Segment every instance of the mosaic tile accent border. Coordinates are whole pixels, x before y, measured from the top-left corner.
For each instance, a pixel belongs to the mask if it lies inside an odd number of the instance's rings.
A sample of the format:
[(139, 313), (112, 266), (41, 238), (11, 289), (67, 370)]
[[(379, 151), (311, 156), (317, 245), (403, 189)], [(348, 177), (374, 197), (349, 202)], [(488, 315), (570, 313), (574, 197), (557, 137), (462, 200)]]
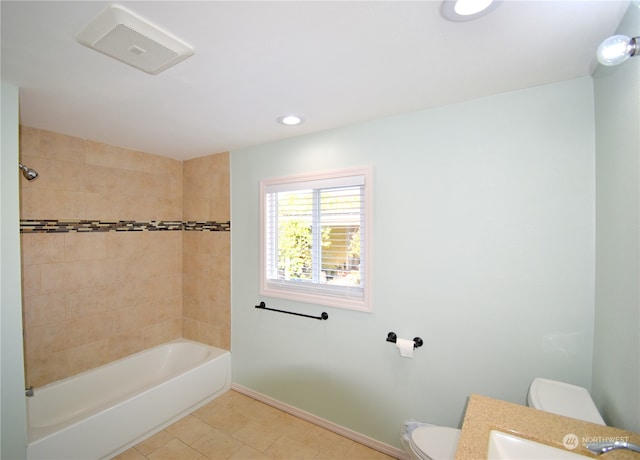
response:
[(188, 221), (182, 223), (182, 230), (191, 231), (230, 231), (231, 227), (230, 221), (222, 222), (211, 221), (201, 222)]
[(191, 221), (187, 222), (177, 221), (112, 221), (90, 220), (75, 220), (71, 221), (63, 220), (20, 220), (20, 233), (56, 233), (85, 232), (104, 232), (115, 231), (119, 232), (134, 231), (230, 231), (231, 227), (230, 221), (222, 222), (211, 221), (197, 222)]

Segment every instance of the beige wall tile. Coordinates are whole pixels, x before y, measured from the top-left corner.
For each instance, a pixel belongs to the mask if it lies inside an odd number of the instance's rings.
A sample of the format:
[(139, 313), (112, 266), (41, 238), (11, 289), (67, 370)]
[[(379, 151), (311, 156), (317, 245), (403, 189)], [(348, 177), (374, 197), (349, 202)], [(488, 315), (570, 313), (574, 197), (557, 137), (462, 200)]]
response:
[(212, 173), (212, 160), (215, 155), (208, 156), (185, 161), (183, 164), (183, 178), (184, 182), (183, 187), (183, 193), (185, 197), (190, 196), (197, 196), (199, 195), (208, 196), (208, 184), (210, 176)]
[(154, 198), (165, 195), (165, 183), (167, 178), (148, 171), (139, 171), (119, 170), (123, 176), (123, 180), (127, 182), (127, 186), (122, 186), (122, 193), (135, 196), (139, 196), (143, 195), (149, 197)]
[(31, 234), (20, 234), (22, 261), (23, 266), (60, 262), (64, 261), (65, 240), (64, 235), (56, 234), (33, 233)]
[(161, 157), (153, 154), (137, 151), (127, 151), (127, 153), (124, 157), (124, 164), (121, 166), (125, 169), (129, 169), (143, 173), (158, 174), (158, 161)]
[(65, 321), (53, 323), (33, 327), (25, 331), (25, 351), (29, 358), (45, 359), (56, 352), (63, 351), (68, 348), (68, 337), (65, 330), (66, 326)]
[(65, 327), (67, 336), (67, 348), (72, 348), (77, 347), (100, 340), (107, 339), (113, 335), (114, 327), (114, 315), (111, 311), (107, 313), (86, 316), (70, 320), (65, 323)]
[(21, 181), (21, 215), (23, 219), (63, 219), (180, 220), (182, 212), (182, 163), (155, 155), (84, 140), (46, 131), (22, 127), (23, 159), (40, 172), (38, 180), (33, 182)]
[(28, 386), (38, 387), (57, 380), (67, 377), (69, 374), (67, 362), (67, 350), (50, 353), (46, 358), (33, 358), (28, 362), (26, 367), (29, 377)]
[[(104, 232), (53, 234), (25, 234), (21, 235), (27, 383), (37, 386), (74, 374), (182, 336), (228, 349), (230, 345), (229, 262), (229, 233), (216, 232), (147, 231), (143, 232)], [(26, 163), (40, 172), (39, 180), (33, 182), (21, 181), (21, 219), (170, 221), (193, 220), (228, 220), (224, 215), (229, 205), (229, 155), (224, 153), (184, 162), (27, 127), (21, 127), (21, 154)]]
[(95, 165), (113, 168), (122, 168), (124, 161), (123, 156), (124, 154), (123, 149), (118, 147), (93, 141), (86, 141), (85, 150), (86, 163), (89, 165)]
[(72, 261), (93, 260), (100, 260), (105, 259), (107, 254), (106, 243), (106, 234), (93, 232), (91, 233), (68, 233), (63, 236), (64, 242), (64, 260), (68, 262)]
[(143, 339), (144, 349), (159, 345), (182, 337), (182, 318), (175, 318), (171, 320), (160, 322), (151, 326), (144, 328), (143, 333)]
[(73, 292), (99, 286), (105, 286), (111, 283), (124, 281), (127, 277), (121, 271), (118, 261), (108, 260), (85, 260), (81, 261), (71, 261), (63, 264), (64, 274), (64, 285), (60, 288)]
[[(26, 281), (32, 278), (44, 279), (42, 286), (37, 288), (38, 294), (25, 292), (24, 311), (28, 353), (26, 359), (35, 358), (27, 367), (34, 372), (27, 377), (29, 381), (49, 375), (60, 375), (49, 370), (40, 372), (37, 367), (56, 351), (69, 350), (66, 372), (85, 370), (90, 363), (105, 363), (103, 356), (121, 357), (149, 346), (180, 337), (181, 331), (181, 302), (182, 286), (181, 263), (182, 246), (180, 232), (144, 232), (144, 234), (74, 233), (63, 235), (23, 235), (31, 241), (25, 245), (26, 257), (33, 265), (26, 265), (27, 273)], [(50, 256), (51, 241), (66, 241), (63, 251), (69, 260), (53, 263), (45, 263), (53, 260), (58, 260), (60, 256), (37, 258), (30, 253), (43, 247)], [(101, 354), (99, 359), (92, 359), (81, 351), (92, 349), (87, 345), (97, 341), (107, 345), (107, 352)], [(124, 342), (114, 338), (125, 338)]]
[(66, 296), (66, 307), (65, 312), (67, 320), (75, 319), (87, 316), (91, 316), (112, 310), (113, 300), (112, 294), (115, 289), (110, 285), (108, 286), (94, 287), (90, 287), (67, 293)]
[(26, 296), (33, 296), (42, 294), (41, 279), (41, 265), (24, 266), (23, 264), (22, 269), (22, 286), (23, 298)]
[(220, 222), (225, 222), (230, 220), (230, 206), (229, 197), (215, 197), (210, 200), (209, 205), (209, 212), (210, 220)]
[(20, 135), (19, 144), (20, 152), (21, 156), (27, 155), (32, 156), (38, 155), (40, 151), (40, 136), (41, 130), (24, 126), (20, 126)]
[(219, 343), (219, 347), (227, 350), (231, 350), (231, 324), (229, 320), (228, 324), (221, 328), (220, 329)]
[(120, 203), (122, 201), (115, 197), (104, 194), (89, 192), (85, 193), (86, 211), (86, 219), (91, 220), (102, 220), (111, 221), (128, 220), (120, 216), (119, 217)]
[(226, 152), (186, 161), (183, 166), (184, 173), (183, 177), (184, 185), (183, 193), (184, 201), (184, 210), (183, 219), (193, 221), (228, 221), (230, 215), (229, 208), (230, 195), (229, 182), (229, 154)]
[(228, 232), (185, 232), (183, 239), (184, 264), (183, 293), (183, 316), (185, 320), (184, 324), (183, 335), (188, 338), (226, 349), (230, 348), (229, 331), (230, 325), (230, 266), (229, 262), (230, 248), (230, 236)]
[[(166, 192), (170, 196), (179, 197), (182, 201), (183, 191), (183, 185), (184, 181), (183, 174), (183, 162), (176, 162), (173, 160), (161, 158), (158, 158), (158, 174), (160, 174), (167, 178), (167, 187)], [(180, 205), (181, 210), (182, 205)]]
[(192, 340), (197, 341), (197, 321), (187, 317), (183, 316), (182, 323), (182, 337)]
[(81, 192), (28, 188), (31, 183), (25, 180), (20, 182), (21, 186), (21, 200), (20, 213), (21, 219), (47, 219), (70, 220), (80, 220), (86, 218), (86, 213), (85, 194)]
[(166, 330), (165, 324), (157, 323), (150, 326), (143, 328), (143, 345), (144, 349), (150, 348), (164, 343), (168, 340)]
[(85, 185), (85, 167), (81, 157), (76, 161), (64, 161), (54, 158), (27, 155), (23, 153), (21, 155), (21, 162), (41, 173), (36, 180), (32, 181), (21, 180), (21, 185), (26, 188), (31, 189), (41, 189), (67, 191), (84, 191)]
[[(68, 266), (63, 262), (61, 263), (43, 264), (39, 265), (40, 271), (40, 293), (45, 294), (62, 293), (66, 293), (68, 289)], [(25, 292), (24, 296), (27, 296), (31, 294), (30, 292)]]
[(114, 259), (119, 259), (134, 258), (141, 254), (150, 250), (151, 245), (149, 240), (145, 239), (146, 234), (143, 232), (110, 232), (106, 234), (107, 249), (108, 257)]
[(161, 197), (156, 199), (154, 206), (157, 210), (157, 214), (149, 220), (168, 221), (181, 221), (182, 211), (182, 205), (183, 201), (182, 196), (170, 196), (166, 197)]
[(23, 297), (24, 327), (28, 329), (40, 326), (44, 326), (64, 321), (66, 316), (66, 293), (51, 294), (27, 296)]
[(115, 283), (112, 285), (104, 287), (109, 291), (106, 293), (108, 301), (108, 308), (110, 311), (114, 311), (132, 304), (143, 302), (146, 293), (139, 289), (137, 281), (133, 280), (127, 280), (121, 283)]
[(163, 323), (168, 321), (182, 318), (182, 300), (181, 296), (175, 296), (162, 299), (158, 301), (158, 322)]
[(184, 199), (184, 208), (183, 215), (184, 221), (206, 221), (209, 214), (209, 210), (210, 206), (209, 199), (200, 197), (190, 197)]
[(32, 152), (32, 154), (43, 158), (53, 159), (66, 162), (75, 162), (84, 163), (85, 157), (85, 148), (86, 140), (50, 131), (40, 130), (40, 149), (36, 152)]
[(142, 331), (136, 330), (109, 337), (109, 361), (113, 361), (143, 350), (144, 348), (144, 340)]
[(123, 176), (120, 174), (118, 169), (92, 164), (86, 164), (84, 168), (85, 180), (85, 191), (104, 194), (110, 194), (120, 188)]
[(165, 323), (168, 328), (168, 332), (170, 335), (170, 340), (182, 337), (183, 319), (175, 319)]
[(108, 340), (104, 339), (89, 343), (76, 347), (68, 349), (67, 354), (69, 374), (72, 375), (101, 366), (109, 362), (108, 347)]

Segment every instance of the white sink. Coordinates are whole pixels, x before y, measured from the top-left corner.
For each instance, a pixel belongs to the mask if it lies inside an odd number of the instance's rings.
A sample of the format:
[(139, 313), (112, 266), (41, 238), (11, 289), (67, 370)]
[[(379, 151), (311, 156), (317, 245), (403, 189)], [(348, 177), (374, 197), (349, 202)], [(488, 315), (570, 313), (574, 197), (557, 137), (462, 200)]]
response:
[(487, 456), (488, 460), (538, 460), (542, 459), (569, 460), (587, 459), (591, 458), (573, 452), (532, 441), (510, 434), (494, 430), (490, 432)]

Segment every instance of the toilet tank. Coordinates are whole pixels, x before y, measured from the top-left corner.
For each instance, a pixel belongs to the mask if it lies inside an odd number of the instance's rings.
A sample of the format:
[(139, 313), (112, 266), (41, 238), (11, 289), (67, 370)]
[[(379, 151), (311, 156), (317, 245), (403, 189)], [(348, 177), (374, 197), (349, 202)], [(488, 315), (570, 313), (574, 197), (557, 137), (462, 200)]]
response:
[(530, 386), (527, 398), (527, 402), (529, 406), (540, 410), (585, 421), (601, 425), (606, 425), (595, 405), (588, 391), (582, 387), (562, 382), (540, 378), (535, 378)]

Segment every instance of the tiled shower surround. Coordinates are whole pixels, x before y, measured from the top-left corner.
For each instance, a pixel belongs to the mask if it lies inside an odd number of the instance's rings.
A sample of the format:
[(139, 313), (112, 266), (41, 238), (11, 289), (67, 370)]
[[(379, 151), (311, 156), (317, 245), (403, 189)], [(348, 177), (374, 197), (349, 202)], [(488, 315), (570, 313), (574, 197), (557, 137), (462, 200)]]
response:
[(21, 179), (20, 199), (25, 353), (27, 385), (39, 386), (90, 369), (163, 342), (183, 337), (223, 348), (230, 349), (230, 251), (229, 156), (224, 152), (184, 162), (27, 127), (21, 127), (21, 161), (40, 173), (39, 179), (31, 182)]

